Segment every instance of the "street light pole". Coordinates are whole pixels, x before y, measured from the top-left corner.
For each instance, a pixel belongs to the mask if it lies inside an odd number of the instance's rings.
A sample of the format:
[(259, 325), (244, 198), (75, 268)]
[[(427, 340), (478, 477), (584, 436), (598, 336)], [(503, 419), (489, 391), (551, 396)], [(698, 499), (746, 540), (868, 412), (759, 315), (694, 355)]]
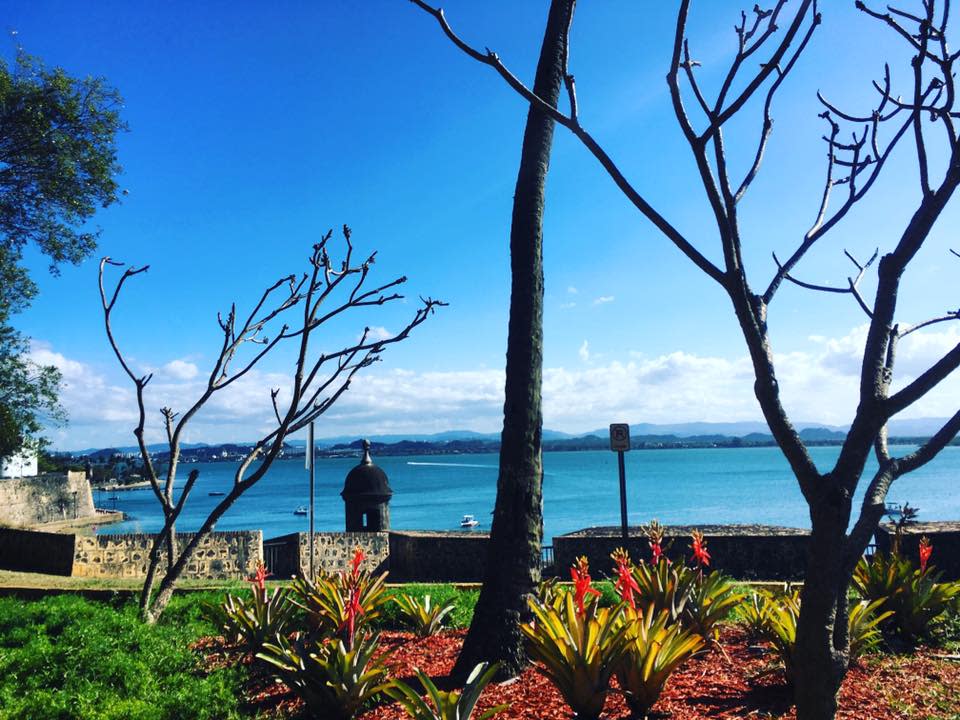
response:
[(314, 423), (311, 421), (309, 425), (308, 434), (308, 446), (307, 451), (308, 455), (309, 481), (309, 565), (310, 582), (314, 582), (315, 576), (314, 537), (315, 509), (315, 454), (314, 447), (315, 443), (314, 432)]

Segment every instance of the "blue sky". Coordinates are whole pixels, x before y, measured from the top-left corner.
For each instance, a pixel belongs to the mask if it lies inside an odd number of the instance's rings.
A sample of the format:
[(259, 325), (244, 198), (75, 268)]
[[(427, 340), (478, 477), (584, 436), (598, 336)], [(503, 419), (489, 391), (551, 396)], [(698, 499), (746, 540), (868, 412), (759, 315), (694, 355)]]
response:
[[(102, 254), (152, 268), (129, 287), (114, 324), (122, 344), (137, 368), (157, 371), (148, 404), (184, 407), (216, 352), (216, 313), (235, 299), (242, 305), (273, 279), (301, 269), (310, 246), (327, 228), (350, 224), (359, 252), (378, 250), (377, 277), (409, 276), (408, 293), (436, 296), (451, 303), (404, 344), (393, 348), (320, 424), (319, 434), (499, 429), (509, 289), (509, 217), (526, 107), (493, 72), (464, 57), (443, 37), (433, 20), (405, 1), (282, 3), (0, 2), (1, 15), (26, 50), (76, 74), (103, 75), (122, 92), (129, 131), (119, 141), (124, 202), (97, 214)], [(636, 212), (577, 141), (558, 127), (548, 187), (546, 216), (545, 425), (565, 431), (587, 430), (615, 422), (759, 419), (743, 347), (727, 299)], [(705, 200), (672, 113), (664, 79), (673, 35), (673, 3), (610, 2), (581, 2), (575, 19), (571, 58), (583, 122), (651, 201), (713, 259), (720, 255)], [(813, 219), (822, 185), (825, 152), (816, 89), (858, 111), (870, 108), (869, 78), (878, 77), (887, 58), (905, 93), (906, 55), (892, 35), (840, 1), (824, 3), (824, 24), (777, 100), (775, 130), (761, 176), (743, 205), (747, 260), (755, 285), (764, 286), (774, 268), (770, 253), (788, 254)], [(51, 278), (41, 257), (29, 257), (42, 293), (16, 324), (34, 339), (34, 357), (63, 368), (71, 426), (50, 431), (56, 447), (131, 443), (133, 396), (105, 342), (96, 288), (96, 258)], [(798, 420), (844, 423), (854, 412), (858, 345), (865, 319), (851, 299), (785, 287), (772, 305), (770, 321), (787, 405)], [(814, 252), (799, 274), (812, 281), (843, 283), (850, 270), (843, 248), (864, 258), (893, 244), (918, 195), (910, 145), (904, 143), (869, 198)], [(548, 3), (449, 1), (444, 8), (466, 40), (495, 50), (526, 81), (533, 73)], [(291, 359), (281, 352), (197, 421), (188, 439), (196, 442), (250, 439), (269, 424), (269, 386), (282, 384)], [(953, 207), (910, 271), (900, 305), (903, 322), (915, 322), (957, 306), (956, 211)], [(708, 92), (732, 53), (739, 3), (694, 3), (691, 44)], [(942, 325), (905, 346), (901, 361), (904, 380), (959, 341), (957, 329)], [(414, 310), (411, 302), (367, 314), (329, 331), (324, 348), (355, 337), (364, 324), (394, 332)], [(751, 107), (727, 135), (733, 167), (742, 169), (752, 156), (760, 109)], [(954, 412), (959, 389), (954, 382), (909, 414), (940, 416)]]

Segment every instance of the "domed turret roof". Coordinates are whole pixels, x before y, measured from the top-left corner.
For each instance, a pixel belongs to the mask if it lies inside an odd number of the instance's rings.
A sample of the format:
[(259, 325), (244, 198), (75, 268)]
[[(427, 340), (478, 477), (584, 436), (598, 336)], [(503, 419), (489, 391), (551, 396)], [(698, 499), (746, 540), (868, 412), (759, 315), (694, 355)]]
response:
[(360, 463), (347, 474), (341, 496), (345, 499), (352, 497), (369, 497), (376, 496), (388, 500), (392, 495), (392, 491), (389, 485), (387, 476), (383, 470), (372, 462), (370, 454), (370, 444), (368, 440), (363, 440), (363, 447), (364, 453)]

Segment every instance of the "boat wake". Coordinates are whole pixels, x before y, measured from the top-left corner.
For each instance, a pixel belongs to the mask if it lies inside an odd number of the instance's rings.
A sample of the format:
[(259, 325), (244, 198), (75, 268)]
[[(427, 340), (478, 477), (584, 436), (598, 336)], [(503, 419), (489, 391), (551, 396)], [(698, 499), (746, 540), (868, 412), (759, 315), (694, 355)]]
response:
[(409, 461), (405, 464), (413, 466), (425, 466), (448, 467), (482, 468), (483, 469), (498, 469), (497, 465), (481, 464), (458, 463), (438, 462), (427, 462)]

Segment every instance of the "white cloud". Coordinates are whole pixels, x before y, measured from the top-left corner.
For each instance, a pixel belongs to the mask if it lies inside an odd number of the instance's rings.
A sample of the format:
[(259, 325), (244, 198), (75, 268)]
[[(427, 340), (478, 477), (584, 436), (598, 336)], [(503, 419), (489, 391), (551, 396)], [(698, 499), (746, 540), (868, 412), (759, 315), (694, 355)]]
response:
[(595, 306), (610, 303), (615, 300), (615, 296), (600, 296), (593, 300), (593, 305)]
[[(372, 326), (368, 328), (367, 337), (367, 341), (373, 342), (390, 339), (394, 334), (382, 326)], [(358, 341), (362, 338), (362, 334), (358, 337)]]
[(569, 309), (576, 307), (577, 303), (575, 302), (568, 302), (560, 304), (559, 308), (562, 310)]
[(163, 372), (178, 380), (190, 380), (197, 376), (199, 372), (198, 368), (194, 363), (184, 360), (176, 359), (163, 366)]
[(573, 295), (575, 295), (579, 293), (579, 289), (573, 286), (568, 286), (567, 289), (567, 293)]
[(587, 340), (584, 340), (578, 351), (578, 355), (583, 362), (589, 362), (590, 358), (590, 354), (588, 342)]
[[(762, 418), (753, 391), (753, 371), (748, 357), (703, 357), (680, 350), (658, 356), (629, 353), (624, 361), (600, 361), (585, 339), (578, 352), (582, 368), (547, 367), (543, 375), (544, 424), (550, 428), (574, 432), (600, 428), (613, 419), (638, 422), (733, 421)], [(320, 436), (373, 433), (426, 433), (452, 429), (499, 430), (502, 420), (504, 380), (503, 369), (416, 371), (405, 369), (384, 370), (381, 365), (357, 376), (349, 389), (318, 423)], [(806, 350), (780, 354), (775, 357), (783, 401), (792, 419), (840, 425), (850, 421), (858, 402), (858, 375), (864, 328), (855, 328), (843, 337), (817, 339)], [(57, 448), (73, 448), (132, 444), (137, 412), (132, 385), (111, 365), (112, 376), (53, 351), (49, 346), (34, 344), (32, 354), (34, 361), (58, 366), (64, 374), (63, 402), (72, 418), (68, 429), (50, 433)], [(269, 388), (281, 387), (280, 402), (289, 397), (287, 375), (254, 371), (214, 397), (196, 418), (185, 440), (211, 442), (250, 440), (270, 429), (274, 423)], [(922, 331), (904, 339), (900, 345), (896, 390), (960, 342), (960, 326)], [(167, 405), (182, 413), (202, 391), (205, 378), (181, 379), (169, 373), (157, 375), (147, 388), (148, 442), (163, 440), (158, 408)], [(901, 417), (943, 417), (955, 413), (960, 395), (959, 372), (906, 412)]]

